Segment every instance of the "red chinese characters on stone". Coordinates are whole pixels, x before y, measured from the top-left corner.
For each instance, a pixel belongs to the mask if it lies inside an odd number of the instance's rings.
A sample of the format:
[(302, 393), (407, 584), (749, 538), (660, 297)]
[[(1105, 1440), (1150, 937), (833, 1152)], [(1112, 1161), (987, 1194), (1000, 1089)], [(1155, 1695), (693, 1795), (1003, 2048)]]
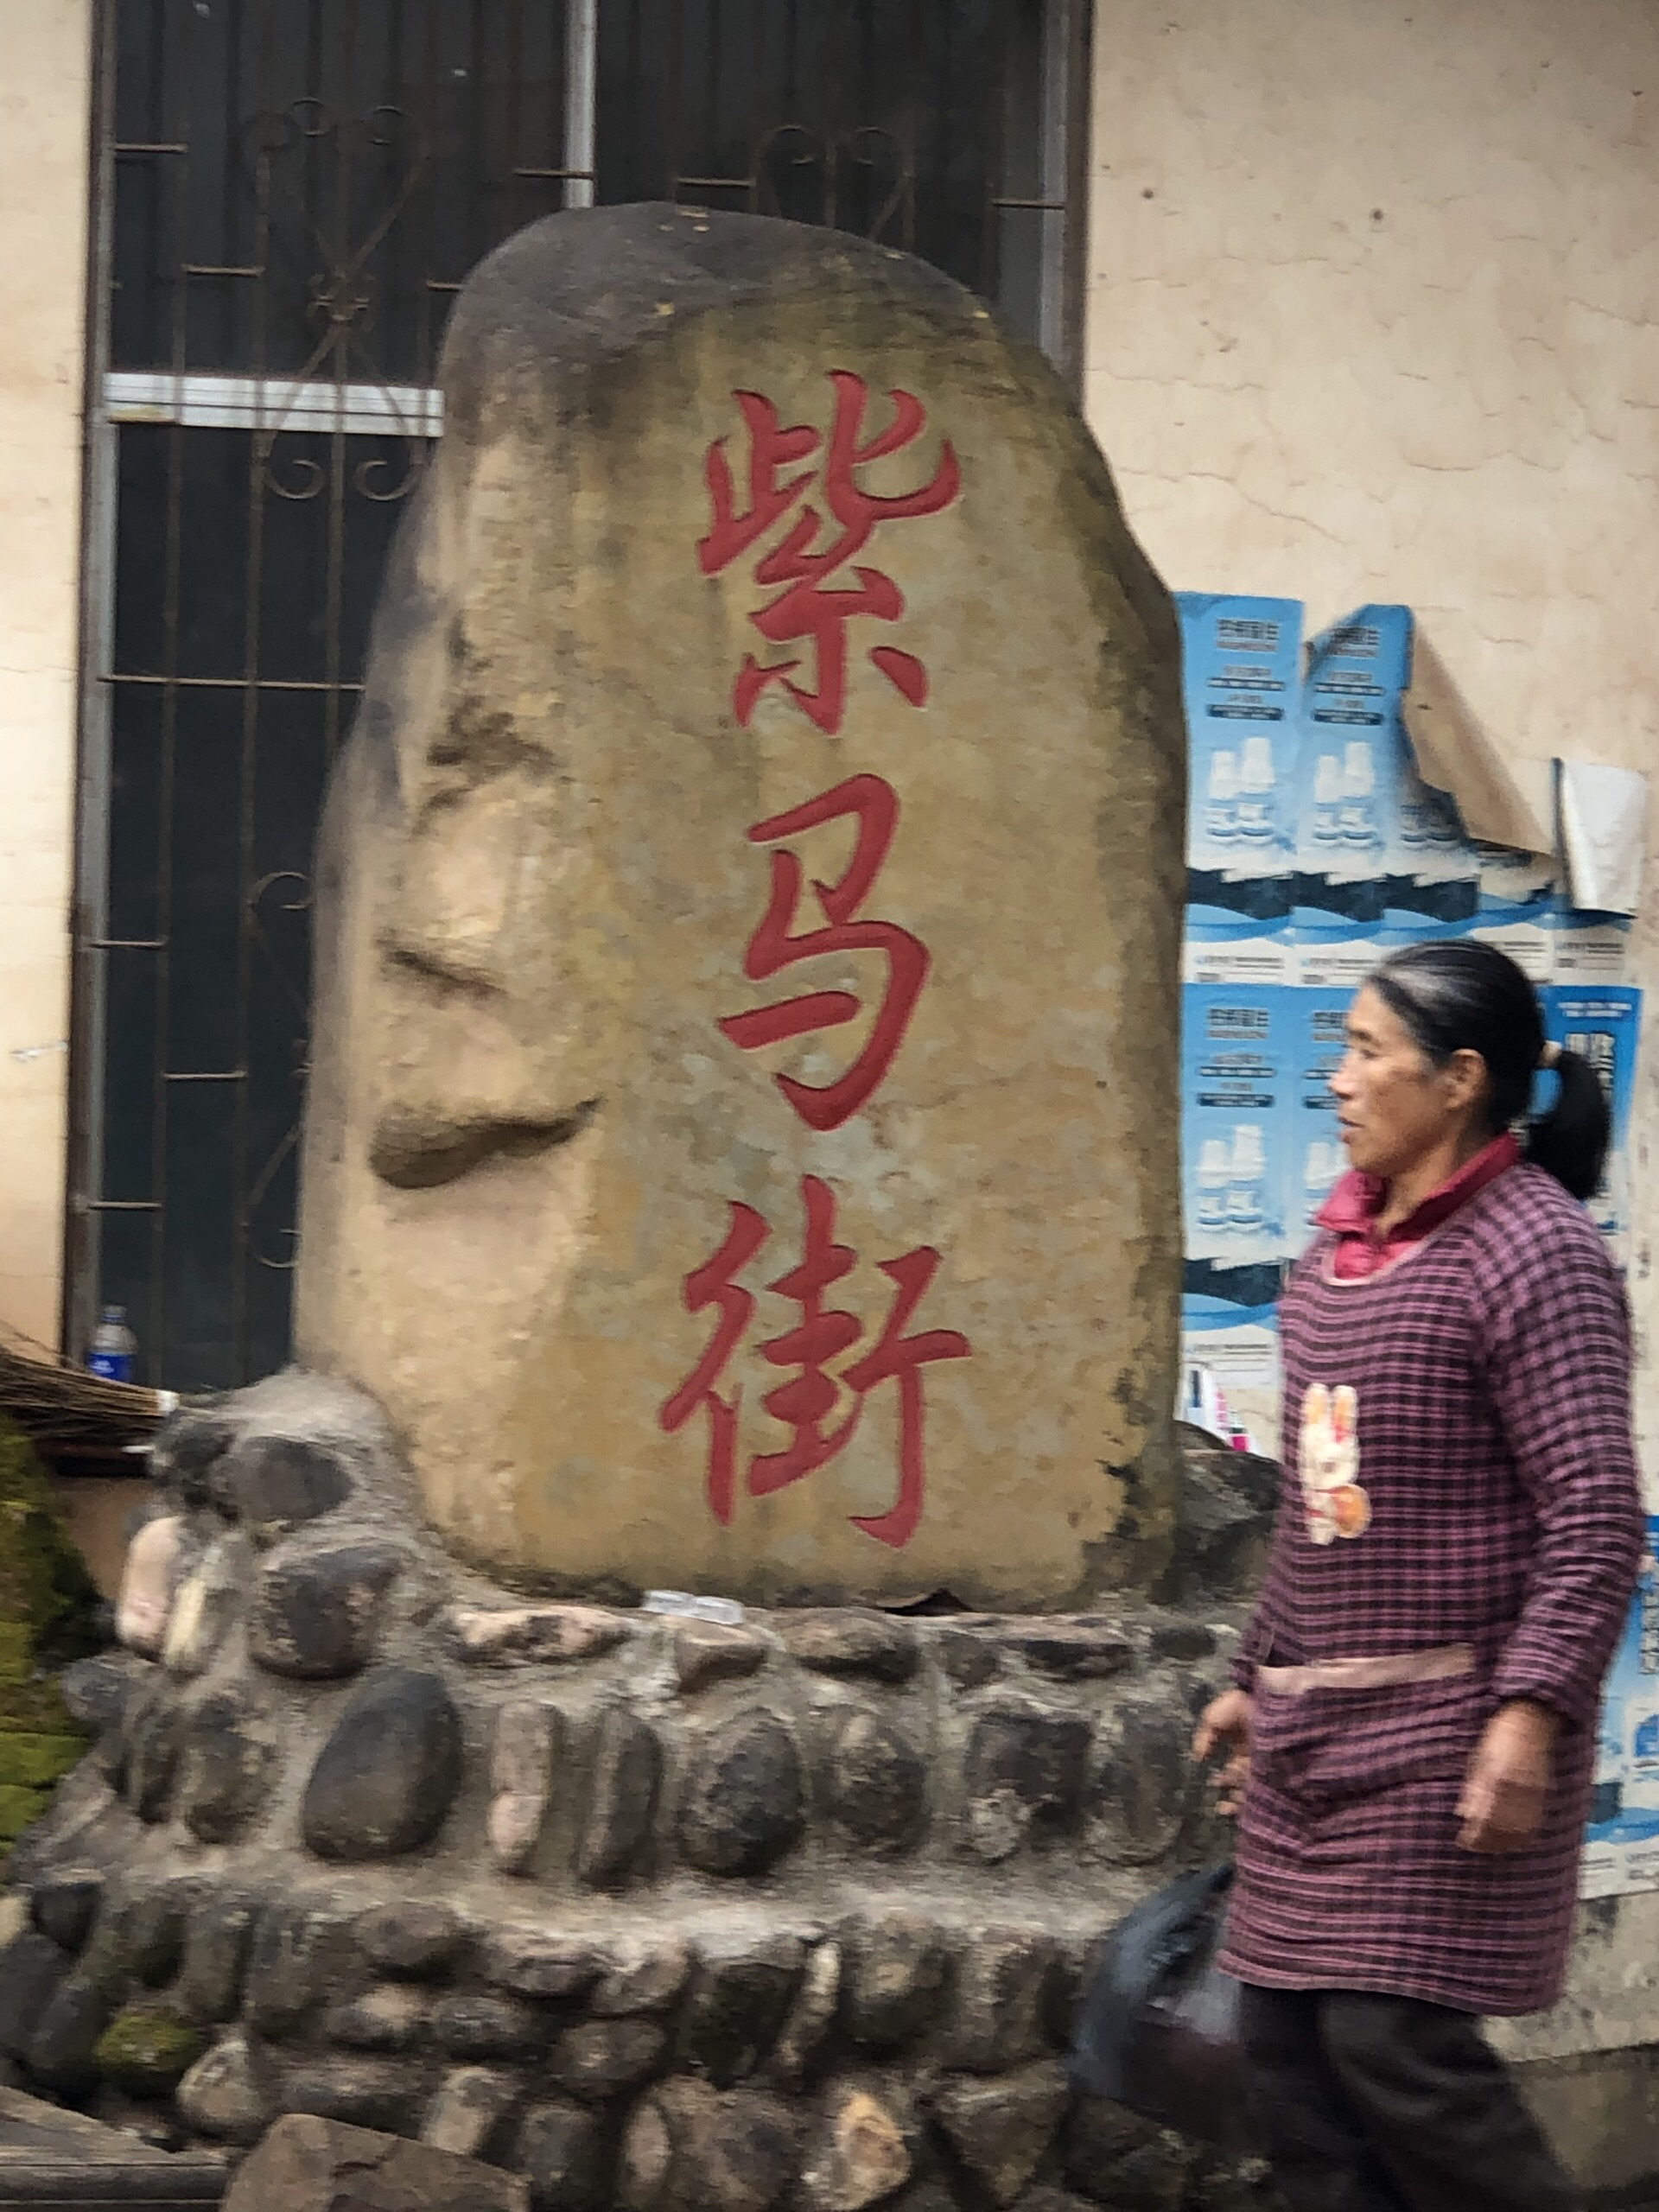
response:
[[(866, 1332), (857, 1316), (826, 1303), (827, 1295), (857, 1264), (854, 1251), (836, 1239), (835, 1194), (821, 1179), (805, 1175), (800, 1185), (805, 1229), (800, 1262), (766, 1287), (800, 1307), (799, 1321), (756, 1348), (762, 1360), (791, 1373), (763, 1397), (764, 1409), (790, 1433), (782, 1449), (751, 1456), (746, 1483), (750, 1496), (768, 1496), (821, 1469), (840, 1455), (856, 1432), (868, 1397), (885, 1382), (898, 1387), (898, 1482), (893, 1504), (881, 1515), (849, 1516), (866, 1534), (896, 1549), (908, 1544), (920, 1522), (925, 1491), (924, 1367), (970, 1356), (970, 1344), (958, 1330), (937, 1329), (906, 1333), (940, 1265), (940, 1254), (926, 1246), (878, 1265), (895, 1287), (886, 1320), (870, 1349), (834, 1376), (830, 1367), (859, 1344)], [(714, 1307), (719, 1317), (707, 1349), (683, 1384), (664, 1402), (658, 1419), (664, 1433), (676, 1433), (702, 1408), (709, 1414), (708, 1498), (716, 1519), (729, 1525), (735, 1508), (741, 1389), (721, 1396), (719, 1386), (752, 1319), (756, 1300), (735, 1279), (768, 1239), (769, 1228), (754, 1209), (733, 1202), (729, 1230), (718, 1253), (684, 1278), (683, 1303), (693, 1314)], [(832, 1425), (844, 1389), (850, 1401)]]
[[(892, 845), (899, 816), (898, 797), (883, 778), (858, 774), (796, 808), (753, 825), (747, 835), (756, 844), (774, 844), (844, 817), (857, 823), (854, 852), (842, 875), (832, 885), (815, 880), (812, 887), (826, 925), (794, 931), (804, 881), (800, 861), (791, 849), (772, 852), (769, 904), (747, 948), (743, 971), (752, 981), (764, 981), (816, 955), (872, 950), (884, 954), (888, 968), (887, 988), (866, 1044), (850, 1067), (831, 1084), (812, 1085), (785, 1074), (774, 1077), (779, 1090), (808, 1126), (820, 1133), (837, 1128), (864, 1105), (887, 1075), (902, 1041), (930, 969), (930, 955), (919, 938), (893, 923), (857, 917)], [(844, 990), (817, 990), (720, 1020), (721, 1032), (741, 1050), (749, 1051), (854, 1020), (861, 1010), (858, 998)]]
[[(812, 504), (802, 505), (785, 535), (755, 565), (755, 582), (775, 594), (748, 617), (768, 645), (810, 645), (813, 663), (810, 685), (791, 680), (804, 657), (763, 664), (747, 654), (734, 685), (733, 707), (740, 725), (748, 727), (756, 702), (767, 686), (780, 684), (823, 732), (838, 734), (846, 707), (849, 622), (862, 616), (893, 623), (904, 613), (905, 597), (889, 575), (872, 566), (853, 565), (850, 582), (832, 588), (831, 581), (864, 550), (880, 524), (939, 513), (957, 499), (962, 475), (953, 447), (944, 441), (933, 478), (914, 492), (881, 497), (861, 489), (855, 472), (910, 445), (925, 428), (926, 412), (915, 396), (898, 389), (888, 393), (895, 412), (888, 428), (859, 442), (870, 388), (849, 371), (833, 371), (834, 416), (821, 467), (785, 472), (818, 453), (823, 441), (810, 426), (783, 427), (773, 403), (754, 391), (734, 392), (748, 434), (747, 507), (741, 514), (724, 438), (712, 442), (704, 466), (713, 519), (696, 551), (705, 575), (722, 572), (798, 505), (817, 474), (828, 524)], [(893, 645), (877, 645), (868, 658), (912, 705), (923, 705), (929, 691), (927, 671), (919, 658)]]

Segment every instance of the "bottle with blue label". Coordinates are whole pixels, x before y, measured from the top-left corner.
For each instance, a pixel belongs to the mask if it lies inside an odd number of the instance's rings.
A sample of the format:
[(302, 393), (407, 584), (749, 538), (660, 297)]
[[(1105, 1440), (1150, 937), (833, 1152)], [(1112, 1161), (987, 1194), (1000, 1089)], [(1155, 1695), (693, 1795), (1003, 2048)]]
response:
[(1234, 1234), (1253, 1235), (1263, 1229), (1265, 1222), (1265, 1181), (1267, 1166), (1263, 1131), (1257, 1124), (1238, 1124), (1234, 1127), (1231, 1151), (1231, 1174), (1227, 1197), (1226, 1216), (1228, 1229)]
[(1342, 834), (1342, 801), (1344, 791), (1342, 763), (1335, 754), (1323, 754), (1318, 757), (1315, 769), (1311, 827), (1312, 842), (1321, 850), (1335, 850), (1340, 847)]
[(92, 1337), (86, 1362), (90, 1372), (109, 1381), (131, 1382), (137, 1353), (137, 1340), (126, 1322), (126, 1309), (123, 1306), (112, 1305), (103, 1307), (99, 1324)]
[(1623, 1808), (1625, 1813), (1659, 1814), (1659, 1684), (1649, 1676), (1626, 1697), (1625, 1707), (1625, 1754)]
[(1351, 850), (1371, 850), (1379, 843), (1376, 815), (1376, 768), (1371, 744), (1364, 740), (1355, 740), (1346, 743), (1339, 817), (1341, 845)]
[(1211, 844), (1225, 846), (1233, 843), (1237, 838), (1238, 757), (1231, 747), (1216, 750), (1210, 759), (1204, 817), (1205, 835)]
[(1240, 842), (1258, 849), (1272, 844), (1276, 827), (1275, 775), (1271, 738), (1264, 734), (1246, 738), (1238, 769), (1237, 834)]
[(1196, 1219), (1198, 1230), (1212, 1235), (1224, 1232), (1228, 1224), (1228, 1194), (1232, 1175), (1231, 1147), (1224, 1138), (1211, 1137), (1202, 1142), (1196, 1173)]

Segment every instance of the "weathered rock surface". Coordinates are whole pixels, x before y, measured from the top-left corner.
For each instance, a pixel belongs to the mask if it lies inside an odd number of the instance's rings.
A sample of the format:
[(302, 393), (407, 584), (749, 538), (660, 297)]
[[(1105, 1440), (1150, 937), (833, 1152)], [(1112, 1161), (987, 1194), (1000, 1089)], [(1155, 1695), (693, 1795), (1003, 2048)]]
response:
[[(1156, 1573), (1173, 1548), (1177, 1180), (1175, 1071), (1155, 1038), (1178, 995), (1184, 757), (1177, 632), (1168, 600), (1128, 531), (1101, 456), (1057, 376), (968, 293), (911, 257), (830, 231), (733, 213), (628, 205), (532, 224), (474, 272), (448, 326), (445, 423), (386, 588), (360, 721), (323, 829), (297, 1319), (301, 1357), (373, 1390), (407, 1427), (429, 1515), (470, 1560), (590, 1594), (674, 1586), (764, 1603), (852, 1603), (944, 1590), (976, 1605), (1056, 1606)], [(855, 1332), (828, 1356), (830, 1385), (852, 1401), (791, 1434), (760, 1412), (768, 1394), (815, 1387), (790, 1351), (791, 1307), (745, 1325), (702, 1380), (711, 1318), (685, 1297), (736, 1224), (750, 1243), (738, 1292), (810, 1275), (803, 1240), (851, 1256), (833, 1294)], [(760, 960), (769, 898), (779, 945), (840, 927), (805, 990)], [(733, 1408), (730, 1470), (710, 1421)], [(891, 1367), (893, 1327), (921, 1363)]]
[(179, 2085), (177, 2101), (180, 2111), (190, 2126), (207, 2137), (235, 2144), (255, 2143), (277, 2114), (276, 2088), (265, 2071), (257, 2064), (246, 2037), (238, 2033), (228, 2036), (197, 2061)]
[(463, 1939), (464, 1929), (460, 1916), (446, 1905), (423, 1901), (412, 1901), (377, 1907), (354, 1921), (352, 1932), (358, 1948), (369, 1967), (386, 1974), (420, 1981), (442, 1977), (450, 1965)]
[(680, 2024), (681, 2062), (724, 2088), (753, 2073), (771, 2050), (785, 2018), (805, 1962), (800, 1942), (782, 1936), (744, 1954), (706, 1958), (698, 1969)]
[(245, 1971), (258, 1915), (255, 1905), (233, 1896), (203, 1901), (189, 1916), (176, 1995), (187, 2015), (200, 2023), (219, 2023), (234, 2019), (241, 2005)]
[(716, 2212), (772, 2212), (797, 2176), (800, 2159), (800, 2119), (785, 2101), (753, 2089), (722, 2093), (695, 2080), (665, 2082), (635, 2107), (623, 2139), (619, 2183), (621, 2203), (631, 2212), (698, 2212), (698, 2208), (715, 2208)]
[(926, 1767), (916, 1742), (900, 1726), (874, 1712), (855, 1710), (842, 1715), (831, 1725), (825, 1771), (825, 1794), (831, 1818), (847, 1838), (860, 1847), (873, 1849), (901, 1850), (915, 1842), (927, 1822), (928, 1808)]
[(533, 2104), (525, 2113), (519, 2128), (514, 2162), (527, 2176), (534, 2212), (599, 2212), (611, 2202), (609, 2185), (613, 2155), (608, 2121), (599, 2113), (563, 2100), (548, 2100)]
[(1033, 2065), (992, 2081), (955, 2081), (945, 2083), (934, 2100), (934, 2113), (962, 2162), (997, 2206), (1011, 2205), (1033, 2177), (1046, 2154), (1070, 2099), (1062, 2068), (1052, 2063)]
[(518, 1700), (501, 1707), (497, 1715), (493, 1739), (487, 1834), (494, 1861), (505, 1872), (521, 1872), (530, 1865), (546, 1815), (564, 1731), (560, 1709), (546, 1700)]
[(276, 1749), (270, 1729), (258, 1707), (243, 1693), (226, 1689), (202, 1699), (188, 1717), (181, 1748), (177, 1799), (179, 1815), (201, 1842), (227, 1844), (251, 1825), (264, 1802)]
[(704, 1743), (685, 1795), (680, 1822), (680, 1843), (689, 1862), (706, 1872), (727, 1876), (753, 1875), (765, 1871), (795, 1846), (805, 1822), (804, 1788), (800, 1758), (791, 1736), (781, 1722), (765, 1713), (745, 1716), (714, 1732)]
[(377, 1619), (385, 1594), (405, 1562), (406, 1554), (391, 1543), (362, 1540), (325, 1550), (286, 1544), (267, 1556), (259, 1573), (249, 1621), (249, 1648), (257, 1662), (273, 1673), (302, 1680), (335, 1680), (359, 1672), (373, 1654)]
[(769, 1656), (765, 1642), (752, 1631), (740, 1626), (703, 1622), (690, 1622), (677, 1629), (674, 1643), (674, 1664), (680, 1690), (690, 1694), (721, 1680), (741, 1678), (759, 1671)]
[(831, 1675), (863, 1676), (887, 1683), (903, 1683), (914, 1674), (918, 1660), (918, 1637), (907, 1623), (877, 1612), (849, 1608), (780, 1615), (777, 1624), (786, 1649), (799, 1664)]
[(322, 1859), (361, 1861), (397, 1856), (419, 1848), (437, 1834), (460, 1784), (461, 1766), (461, 1717), (439, 1675), (405, 1667), (385, 1667), (369, 1678), (347, 1704), (311, 1773), (301, 1814), (306, 1846)]
[(512, 2072), (478, 2066), (452, 2069), (446, 2075), (423, 2116), (419, 2139), (425, 2143), (462, 2157), (479, 2158), (486, 2154), (519, 2094), (520, 2083)]
[(603, 1970), (602, 1957), (590, 1944), (529, 1926), (499, 1929), (483, 1948), (480, 1966), (486, 1979), (498, 1988), (540, 1999), (576, 1997), (593, 1986)]
[(86, 1939), (104, 1892), (104, 1876), (93, 1871), (70, 1867), (36, 1884), (29, 1894), (29, 1903), (34, 1926), (65, 1952), (78, 1952)]
[(602, 1718), (594, 1751), (588, 1806), (577, 1853), (577, 1868), (582, 1880), (595, 1888), (619, 1886), (640, 1868), (652, 1840), (663, 1770), (662, 1750), (657, 1733), (646, 1720), (620, 1707), (612, 1707)]
[(302, 1903), (276, 1903), (260, 1914), (245, 1968), (245, 2018), (262, 2037), (278, 2040), (305, 2026), (329, 1993), (342, 1968), (345, 1924), (339, 1916)]
[(353, 1487), (351, 1473), (337, 1452), (312, 1442), (293, 1438), (253, 1436), (241, 1440), (222, 1457), (213, 1472), (213, 1491), (223, 1511), (264, 1539), (325, 1515), (347, 1502)]
[(443, 2150), (322, 2118), (294, 2115), (279, 2120), (239, 2169), (225, 2201), (225, 2212), (337, 2212), (348, 2204), (352, 2212), (530, 2212), (529, 2187), (522, 2178)]
[(852, 2041), (874, 2053), (895, 2050), (925, 2032), (941, 2014), (950, 1986), (952, 1963), (950, 1951), (936, 1923), (922, 1915), (897, 1909), (855, 1925), (848, 1940), (846, 2024)]
[(481, 1610), (456, 1608), (448, 1616), (448, 1626), (457, 1656), (467, 1662), (490, 1667), (505, 1668), (583, 1660), (601, 1655), (627, 1638), (631, 1626), (625, 1618), (594, 1606), (572, 1605)]
[(153, 1659), (160, 1655), (165, 1638), (175, 1590), (187, 1567), (192, 1550), (188, 1523), (177, 1516), (163, 1516), (150, 1521), (139, 1529), (129, 1546), (116, 1611), (116, 1632), (120, 1642), (132, 1651)]
[(861, 2212), (895, 2193), (910, 2177), (913, 2163), (904, 2126), (885, 2101), (866, 2088), (844, 2085), (831, 2093), (823, 2120), (821, 2132), (801, 2177), (801, 2196), (813, 2212)]

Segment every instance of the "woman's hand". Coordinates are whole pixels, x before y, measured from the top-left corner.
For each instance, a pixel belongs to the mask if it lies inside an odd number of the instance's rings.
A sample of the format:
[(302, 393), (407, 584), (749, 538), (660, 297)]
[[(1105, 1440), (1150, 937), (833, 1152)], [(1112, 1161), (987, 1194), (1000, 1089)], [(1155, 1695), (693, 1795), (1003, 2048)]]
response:
[(1218, 1794), (1217, 1809), (1225, 1816), (1236, 1813), (1248, 1776), (1253, 1700), (1249, 1694), (1236, 1687), (1220, 1694), (1206, 1707), (1198, 1721), (1192, 1742), (1193, 1755), (1200, 1763), (1208, 1760), (1218, 1749), (1226, 1751), (1226, 1762), (1212, 1782)]
[(1553, 1750), (1560, 1719), (1548, 1707), (1523, 1700), (1503, 1706), (1489, 1721), (1471, 1761), (1458, 1805), (1459, 1847), (1471, 1852), (1495, 1854), (1517, 1851), (1532, 1840), (1542, 1821), (1553, 1777)]

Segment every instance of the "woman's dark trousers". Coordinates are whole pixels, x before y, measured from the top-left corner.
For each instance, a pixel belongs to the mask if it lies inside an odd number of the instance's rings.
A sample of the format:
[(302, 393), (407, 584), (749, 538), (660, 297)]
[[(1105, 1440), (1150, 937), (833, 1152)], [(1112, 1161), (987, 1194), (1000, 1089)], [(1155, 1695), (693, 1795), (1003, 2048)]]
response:
[(1583, 2198), (1562, 2171), (1509, 2076), (1471, 2015), (1409, 1998), (1344, 1991), (1281, 1991), (1246, 1986), (1242, 2021), (1246, 2050), (1279, 2190), (1292, 2212), (1583, 2212)]

